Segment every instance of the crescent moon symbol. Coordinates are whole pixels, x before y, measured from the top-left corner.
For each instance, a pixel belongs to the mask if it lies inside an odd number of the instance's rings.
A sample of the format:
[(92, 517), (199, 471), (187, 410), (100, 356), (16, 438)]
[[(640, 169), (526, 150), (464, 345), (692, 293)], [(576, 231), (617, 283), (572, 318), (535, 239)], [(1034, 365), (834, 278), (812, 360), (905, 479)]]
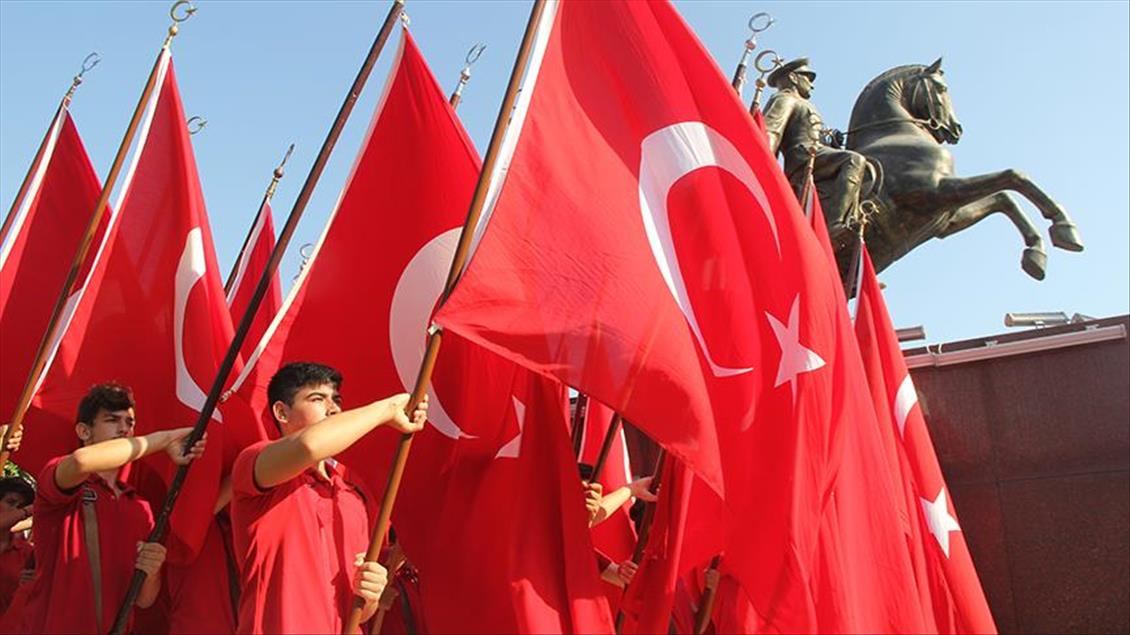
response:
[[(454, 228), (438, 235), (423, 246), (411, 259), (398, 280), (390, 307), (389, 326), (390, 346), (397, 374), (406, 390), (411, 390), (424, 355), (428, 320), (436, 300), (440, 296), (462, 228)], [(462, 438), (470, 439), (476, 437), (467, 434), (454, 422), (435, 393), (434, 387), (429, 387), (428, 421), (441, 434), (455, 440)]]
[(779, 258), (780, 246), (777, 230), (765, 192), (748, 163), (734, 145), (722, 135), (702, 122), (692, 121), (670, 125), (648, 135), (641, 144), (639, 187), (640, 207), (645, 231), (656, 263), (671, 293), (687, 321), (715, 377), (728, 377), (750, 372), (754, 368), (734, 368), (724, 367), (715, 362), (708, 349), (688, 294), (673, 243), (667, 201), (669, 191), (676, 182), (691, 172), (708, 167), (717, 167), (729, 172), (745, 185), (760, 206), (770, 226)]
[[(206, 262), (201, 228), (197, 227), (189, 232), (175, 275), (174, 338), (175, 390), (177, 398), (185, 405), (199, 412), (203, 409), (206, 399), (205, 393), (197, 384), (189, 372), (184, 355), (184, 336), (187, 307), (190, 293), (206, 272)], [(222, 415), (217, 408), (212, 416), (217, 422), (222, 422)]]

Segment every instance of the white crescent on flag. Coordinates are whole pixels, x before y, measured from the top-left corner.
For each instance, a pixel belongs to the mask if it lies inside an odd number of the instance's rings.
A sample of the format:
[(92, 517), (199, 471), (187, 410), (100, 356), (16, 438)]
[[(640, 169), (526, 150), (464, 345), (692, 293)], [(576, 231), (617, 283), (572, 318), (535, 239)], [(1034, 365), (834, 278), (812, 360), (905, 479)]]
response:
[[(390, 348), (397, 374), (406, 390), (412, 390), (425, 352), (425, 334), (428, 327), (428, 320), (436, 300), (443, 291), (449, 267), (462, 229), (457, 227), (440, 234), (421, 247), (405, 267), (397, 283), (390, 308), (389, 325)], [(475, 438), (462, 430), (446, 411), (439, 397), (431, 386), (429, 393), (428, 421), (442, 434), (452, 439)]]
[[(188, 232), (186, 243), (177, 267), (175, 283), (174, 324), (174, 354), (176, 378), (176, 393), (178, 400), (190, 408), (199, 412), (203, 409), (206, 399), (206, 394), (197, 384), (188, 370), (184, 353), (184, 338), (187, 307), (191, 291), (206, 273), (206, 262), (201, 228), (197, 227)], [(222, 415), (216, 408), (212, 416), (217, 422), (222, 422)]]
[(672, 238), (667, 200), (670, 189), (680, 179), (694, 171), (708, 167), (717, 167), (729, 172), (739, 180), (756, 200), (766, 217), (772, 232), (777, 252), (780, 258), (780, 245), (775, 223), (767, 196), (748, 163), (730, 141), (702, 122), (692, 121), (669, 125), (650, 134), (642, 141), (639, 177), (639, 199), (644, 226), (653, 256), (671, 293), (687, 321), (716, 377), (728, 377), (750, 372), (753, 368), (734, 368), (724, 367), (715, 362), (709, 351), (689, 297)]

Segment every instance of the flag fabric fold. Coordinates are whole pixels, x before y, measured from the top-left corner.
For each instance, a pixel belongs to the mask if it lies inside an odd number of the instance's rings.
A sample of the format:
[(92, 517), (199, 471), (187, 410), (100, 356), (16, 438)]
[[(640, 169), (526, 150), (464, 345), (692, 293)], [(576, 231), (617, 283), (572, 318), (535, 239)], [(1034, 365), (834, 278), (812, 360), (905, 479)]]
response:
[(892, 467), (901, 473), (905, 492), (909, 547), (914, 552), (919, 593), (937, 633), (996, 633), (996, 626), (984, 595), (918, 401), (916, 392), (898, 342), (869, 254), (863, 250), (861, 266), (862, 270), (855, 323), (855, 327), (877, 411), (893, 446)]
[[(232, 272), (231, 286), (226, 296), (232, 319), (233, 325), (238, 325), (246, 311), (275, 245), (275, 232), (270, 201), (265, 200), (255, 217), (245, 246)], [(254, 320), (241, 348), (244, 359), (248, 358), (270, 324), (282, 303), (280, 280), (277, 271), (272, 277), (267, 292), (257, 310)]]
[[(49, 129), (45, 151), (38, 164), (32, 167), (33, 180), (18, 209), (9, 235), (0, 249), (0, 346), (4, 360), (0, 373), (0, 418), (12, 416), (33, 364), (37, 348), (48, 326), (48, 322), (102, 189), (69, 111), (62, 108)], [(108, 209), (95, 232), (85, 263), (77, 278), (76, 293), (86, 279), (112, 213)]]

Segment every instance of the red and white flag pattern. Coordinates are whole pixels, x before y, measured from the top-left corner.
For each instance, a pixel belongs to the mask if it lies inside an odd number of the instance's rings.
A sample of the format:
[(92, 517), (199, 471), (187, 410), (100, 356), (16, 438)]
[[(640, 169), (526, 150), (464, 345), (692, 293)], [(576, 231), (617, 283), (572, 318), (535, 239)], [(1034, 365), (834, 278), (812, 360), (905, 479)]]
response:
[[(14, 460), (27, 470), (38, 470), (50, 457), (69, 453), (75, 448), (74, 417), (78, 402), (91, 385), (114, 380), (132, 387), (137, 403), (136, 435), (160, 429), (194, 425), (233, 333), (219, 275), (205, 207), (171, 58), (166, 49), (158, 63), (157, 89), (148, 105), (133, 162), (126, 175), (122, 193), (87, 283), (80, 293), (27, 417), (25, 439)], [(222, 408), (209, 427), (209, 450), (192, 467), (171, 521), (170, 560), (180, 562), (190, 560), (200, 546), (211, 518), (219, 483), (224, 433)], [(146, 459), (167, 481), (175, 468), (165, 455)]]
[[(246, 311), (275, 245), (275, 237), (270, 200), (265, 200), (255, 217), (245, 245), (232, 271), (226, 297), (234, 326), (238, 326)], [(241, 348), (244, 359), (248, 358), (275, 316), (282, 302), (280, 281), (277, 271), (271, 278), (268, 289), (256, 312), (254, 320)]]
[[(27, 381), (38, 348), (102, 188), (69, 112), (64, 107), (57, 114), (48, 131), (44, 153), (31, 169), (32, 178), (28, 190), (16, 210), (9, 234), (0, 249), (0, 347), (4, 361), (0, 368), (0, 418), (11, 417)], [(112, 213), (107, 209), (93, 238), (84, 266), (79, 272), (77, 290), (86, 279)], [(65, 309), (72, 309), (76, 291)]]
[[(500, 159), (470, 264), (436, 319), (448, 329), (539, 372), (551, 375), (616, 409), (696, 473), (677, 574), (725, 550), (726, 561), (746, 589), (767, 630), (922, 630), (915, 594), (901, 590), (912, 577), (883, 476), (872, 479), (886, 488), (871, 501), (862, 489), (872, 482), (868, 464), (841, 480), (845, 449), (873, 451), (874, 415), (838, 280), (760, 133), (715, 63), (668, 3), (596, 2), (549, 2)], [(878, 572), (837, 567), (834, 581), (823, 564), (828, 553), (879, 558)], [(858, 531), (869, 517), (886, 528), (869, 537)]]
[(877, 409), (884, 412), (883, 420), (895, 447), (894, 468), (900, 471), (906, 486), (912, 550), (916, 552), (918, 583), (924, 607), (931, 612), (934, 628), (941, 633), (996, 633), (996, 627), (981, 586), (919, 404), (916, 391), (901, 351), (869, 254), (864, 249), (861, 266), (862, 270), (855, 326)]

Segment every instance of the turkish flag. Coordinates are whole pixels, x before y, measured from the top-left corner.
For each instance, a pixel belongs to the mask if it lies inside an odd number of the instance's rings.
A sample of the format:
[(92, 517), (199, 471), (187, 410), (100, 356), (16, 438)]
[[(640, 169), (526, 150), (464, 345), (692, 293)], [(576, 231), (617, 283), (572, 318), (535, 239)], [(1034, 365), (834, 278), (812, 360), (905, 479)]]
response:
[[(224, 298), (198, 175), (171, 59), (166, 50), (159, 61), (156, 93), (149, 103), (139, 137), (139, 149), (125, 178), (123, 199), (112, 219), (89, 281), (83, 289), (27, 417), (28, 434), (15, 459), (28, 470), (39, 470), (47, 459), (72, 452), (77, 444), (73, 429), (77, 404), (92, 385), (114, 380), (132, 388), (137, 403), (135, 435), (194, 424), (232, 336), (232, 326)], [(170, 562), (190, 561), (204, 539), (217, 495), (224, 436), (222, 407), (210, 425), (208, 451), (191, 468), (170, 524)], [(145, 460), (167, 483), (175, 468), (163, 453)]]
[[(446, 333), (430, 387), (429, 425), (416, 435), (392, 521), (407, 557), (419, 572), (423, 622), (436, 632), (476, 630), (487, 632), (512, 632), (524, 624), (546, 631), (601, 631), (609, 613), (600, 590), (575, 461), (537, 440), (559, 420), (564, 436), (563, 389), (451, 333)], [(382, 99), (342, 195), (310, 259), (235, 386), (235, 400), (247, 401), (269, 423), (266, 384), (281, 364), (305, 360), (329, 364), (343, 373), (346, 408), (411, 389), (422, 359), (430, 315), (443, 286), (480, 169), (479, 156), (410, 35), (405, 31)], [(375, 491), (382, 491), (399, 434), (382, 427), (357, 442), (339, 457)], [(532, 441), (520, 431), (527, 420), (540, 429)], [(584, 617), (592, 612), (605, 615), (601, 624)], [(542, 505), (552, 505), (553, 516), (544, 517)]]
[[(721, 551), (761, 617), (763, 630), (920, 630), (915, 594), (901, 590), (912, 575), (889, 501), (890, 485), (867, 459), (854, 460), (846, 482), (840, 483), (845, 446), (873, 454), (875, 420), (838, 278), (752, 118), (713, 61), (669, 3), (662, 2), (549, 2), (546, 6), (518, 103), (505, 138), (469, 267), (436, 318), (447, 328), (536, 371), (555, 377), (616, 409), (696, 473), (677, 574)], [(820, 590), (824, 544), (836, 553), (879, 554), (882, 570), (860, 572), (848, 569)], [(847, 605), (854, 619), (838, 624), (824, 619), (826, 606)], [(884, 527), (868, 544), (859, 532), (867, 518)], [(885, 488), (871, 502), (862, 488), (875, 482)]]
[[(5, 420), (13, 414), (32, 367), (37, 349), (48, 326), (48, 322), (102, 189), (70, 114), (61, 108), (48, 131), (44, 154), (30, 170), (33, 176), (28, 191), (18, 207), (8, 238), (0, 249), (0, 347), (4, 361), (0, 368), (0, 418)], [(94, 236), (83, 267), (76, 280), (76, 290), (66, 308), (73, 308), (73, 299), (86, 279), (112, 213), (107, 209)], [(29, 431), (24, 442), (37, 433)]]
[(917, 399), (917, 394), (898, 343), (869, 254), (864, 249), (855, 327), (876, 406), (893, 446), (892, 466), (901, 471), (905, 485), (911, 549), (915, 552), (920, 593), (937, 631), (945, 633), (996, 633), (996, 627), (982, 590)]
[[(231, 273), (226, 297), (233, 324), (238, 325), (248, 308), (252, 296), (275, 246), (275, 233), (270, 202), (266, 199), (255, 217), (245, 245)], [(280, 280), (277, 271), (272, 276), (266, 294), (263, 298), (241, 348), (244, 359), (248, 359), (282, 304)]]

